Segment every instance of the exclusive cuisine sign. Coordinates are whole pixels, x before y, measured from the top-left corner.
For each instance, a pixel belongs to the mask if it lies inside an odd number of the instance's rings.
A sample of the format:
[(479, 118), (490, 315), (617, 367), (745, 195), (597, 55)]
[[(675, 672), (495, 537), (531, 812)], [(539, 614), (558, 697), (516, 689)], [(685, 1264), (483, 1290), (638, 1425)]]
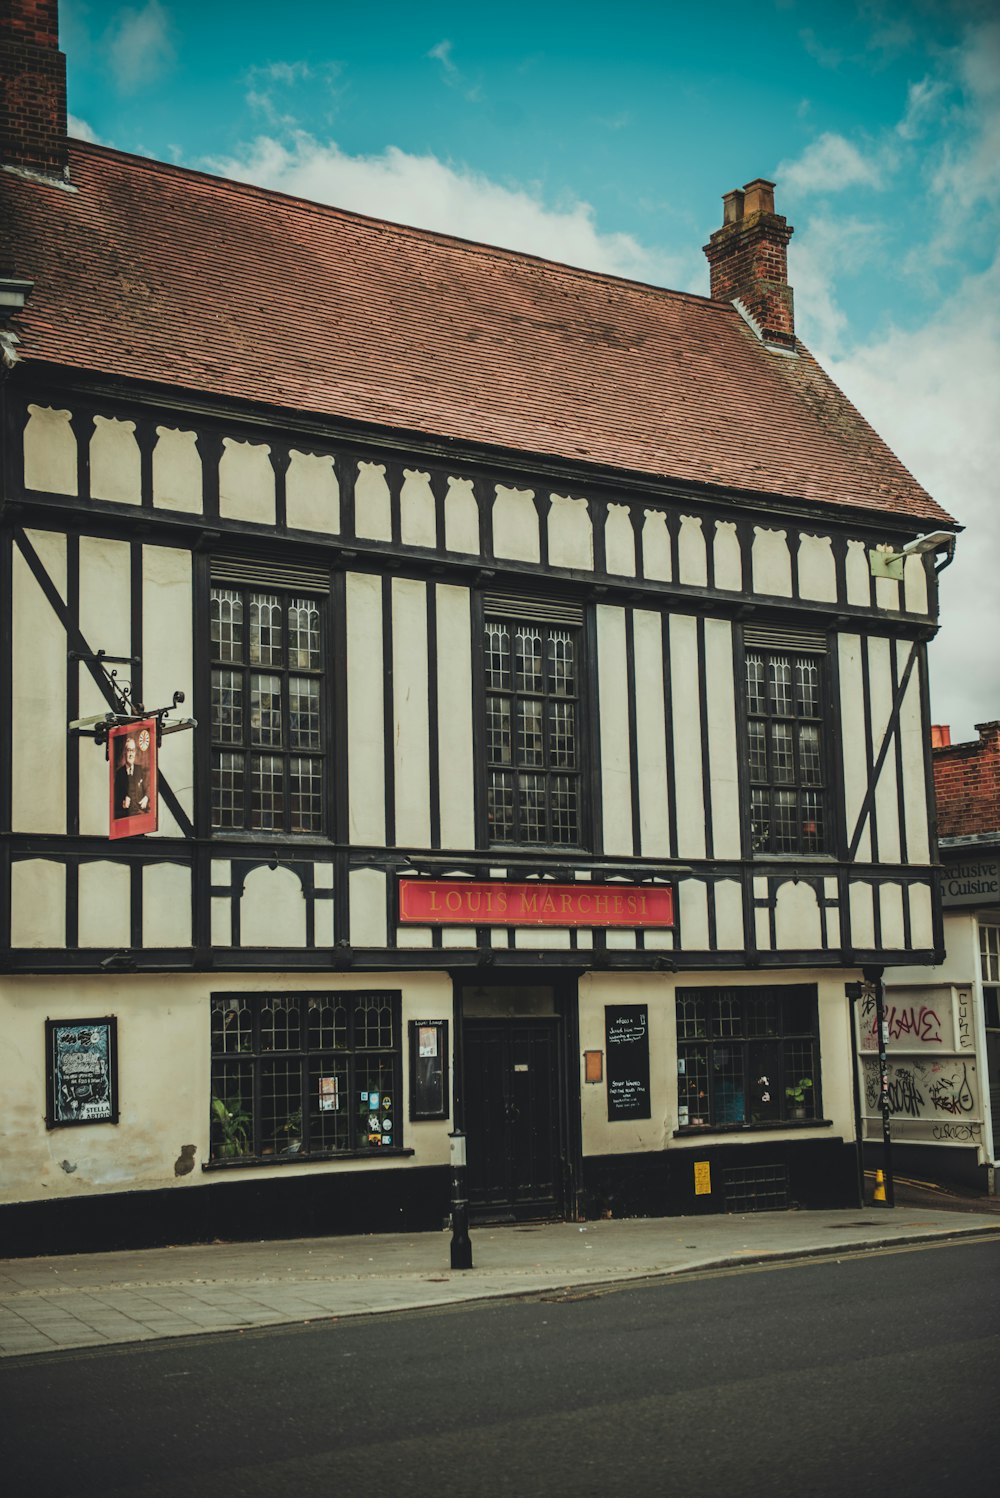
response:
[(399, 914), (401, 923), (486, 926), (635, 927), (673, 927), (673, 892), (670, 886), (574, 883), (560, 884), (538, 881), (521, 883), (450, 880), (400, 879), (399, 884)]

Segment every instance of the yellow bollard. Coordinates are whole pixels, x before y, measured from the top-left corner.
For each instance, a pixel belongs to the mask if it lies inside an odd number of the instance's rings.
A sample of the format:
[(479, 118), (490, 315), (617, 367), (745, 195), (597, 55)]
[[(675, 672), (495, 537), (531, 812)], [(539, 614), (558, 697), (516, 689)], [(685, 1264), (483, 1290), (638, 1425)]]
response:
[(873, 1202), (885, 1204), (887, 1199), (886, 1194), (885, 1183), (883, 1171), (879, 1169), (875, 1173), (875, 1187), (873, 1197)]

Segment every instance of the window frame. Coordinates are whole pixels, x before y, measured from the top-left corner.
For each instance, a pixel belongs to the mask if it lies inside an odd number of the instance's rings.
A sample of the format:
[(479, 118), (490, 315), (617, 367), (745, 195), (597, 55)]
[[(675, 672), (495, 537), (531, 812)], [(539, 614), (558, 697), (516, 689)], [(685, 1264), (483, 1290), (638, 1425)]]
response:
[[(687, 1137), (720, 1132), (746, 1132), (822, 1125), (822, 1062), (817, 985), (808, 984), (745, 985), (678, 986), (675, 990), (678, 1116), (676, 1133)], [(716, 1051), (738, 1049), (741, 1055), (742, 1118), (721, 1117), (713, 1089), (736, 1078), (733, 1069), (725, 1071), (723, 1058), (716, 1067)], [(765, 1098), (757, 1106), (768, 1111), (767, 1116), (753, 1116), (752, 1048), (773, 1047), (775, 1080), (768, 1079)], [(734, 1001), (741, 1009), (740, 1033), (711, 1033), (713, 1004)], [(781, 1026), (775, 1031), (751, 1031), (747, 1012), (751, 1003), (777, 1005)], [(702, 1003), (707, 1024), (703, 1035), (682, 1034), (681, 1004)], [(798, 1028), (786, 1023), (786, 1004), (802, 1005), (809, 1024)], [(705, 1052), (703, 1072), (707, 1092), (695, 1093), (699, 1074), (690, 1064), (698, 1047)], [(790, 1098), (785, 1090), (799, 1084), (807, 1075), (812, 1085), (803, 1091), (802, 1103)], [(809, 1047), (811, 1055), (793, 1064), (787, 1055), (790, 1046)], [(702, 1112), (694, 1114), (690, 1101), (685, 1108), (685, 1097), (693, 1099)], [(804, 1108), (804, 1117), (792, 1112)], [(704, 1116), (703, 1124), (691, 1121)]]
[[(209, 728), (205, 758), (205, 814), (208, 833), (212, 838), (275, 839), (330, 839), (332, 835), (333, 803), (333, 700), (336, 692), (335, 659), (329, 637), (332, 613), (329, 581), (318, 576), (293, 579), (271, 575), (266, 565), (248, 564), (216, 574), (210, 566), (206, 589), (205, 634), (204, 715)], [(254, 595), (277, 595), (282, 606), (282, 639), (280, 664), (254, 663), (250, 657), (250, 598)], [(253, 755), (280, 757), (282, 765), (282, 813), (280, 826), (253, 825)], [(278, 745), (254, 744), (251, 736), (252, 679), (255, 675), (280, 677), (280, 715), (282, 742)], [(213, 636), (214, 599), (217, 592), (238, 592), (244, 604), (244, 644), (242, 658), (237, 662), (224, 660)], [(217, 755), (229, 753), (243, 756), (243, 820), (236, 826), (215, 823)], [(297, 677), (319, 683), (319, 698), (316, 713), (319, 747), (298, 747), (291, 742), (290, 682)], [(291, 665), (288, 613), (293, 600), (305, 600), (316, 607), (319, 664), (315, 667)], [(215, 671), (234, 671), (242, 676), (242, 739), (226, 741), (216, 732)], [(291, 765), (296, 758), (305, 758), (319, 767), (318, 827), (294, 828)]]
[[(476, 669), (474, 673), (473, 724), (479, 806), (477, 818), (479, 848), (501, 853), (545, 850), (563, 855), (589, 851), (593, 827), (590, 740), (591, 729), (589, 663), (593, 650), (590, 612), (576, 605), (553, 605), (528, 598), (504, 599), (479, 594), (476, 612)], [(551, 630), (566, 631), (574, 641), (575, 694), (564, 698), (550, 691), (548, 650), (544, 647), (545, 687), (543, 693), (519, 693), (513, 679), (510, 689), (490, 688), (488, 665), (488, 631), (491, 625), (507, 626), (512, 640), (517, 629), (538, 629), (546, 641)], [(514, 787), (514, 830), (520, 832), (520, 811), (516, 794), (518, 773), (536, 773), (545, 777), (546, 832), (551, 833), (552, 778), (561, 775), (572, 776), (576, 790), (576, 835), (572, 841), (528, 840), (518, 837), (502, 840), (494, 838), (490, 814), (491, 774), (509, 771)], [(542, 701), (546, 736), (543, 767), (516, 764), (516, 704), (522, 695)], [(550, 763), (549, 705), (562, 699), (575, 703), (575, 767), (571, 770)], [(505, 696), (515, 709), (510, 721), (514, 752), (509, 766), (491, 759), (489, 752), (489, 700), (492, 695)], [(513, 660), (513, 644), (508, 652)]]
[[(210, 1102), (208, 1155), (203, 1169), (282, 1165), (342, 1159), (371, 1159), (413, 1153), (404, 1146), (403, 1078), (404, 1042), (401, 989), (324, 989), (214, 992), (209, 1001)], [(392, 1118), (391, 1144), (364, 1141), (360, 1099), (359, 1074), (362, 1064), (378, 1067), (380, 1100), (379, 1119)], [(347, 1011), (347, 1046), (310, 1044), (310, 1001), (320, 1001), (329, 1008), (341, 1003)], [(270, 1047), (262, 1043), (265, 1009), (292, 1000), (299, 1014), (296, 1045)], [(389, 1045), (357, 1045), (358, 1013), (364, 1000), (378, 1000), (389, 1009), (391, 1033)], [(285, 1081), (297, 1067), (297, 1106), (286, 1113), (285, 1122), (269, 1127), (296, 1099), (294, 1091), (287, 1089), (283, 1104), (268, 1111), (267, 1104), (281, 1099), (277, 1088), (265, 1095), (265, 1080), (270, 1064), (280, 1082), (280, 1068), (285, 1067)], [(217, 1028), (216, 1015), (236, 1014), (235, 1039), (242, 1040), (240, 1011), (249, 1013), (249, 1047), (217, 1047), (217, 1036), (226, 1030), (226, 1020)], [(336, 1112), (345, 1123), (346, 1144), (332, 1147), (322, 1141), (325, 1112)], [(324, 1109), (318, 1084), (314, 1100), (311, 1084), (324, 1076), (339, 1078), (332, 1095), (338, 1097), (337, 1105)], [(236, 1145), (246, 1136), (249, 1149), (227, 1149), (227, 1130), (216, 1111), (217, 1098), (229, 1114), (229, 1134)], [(236, 1093), (225, 1072), (232, 1078), (240, 1067), (249, 1075), (249, 1097), (238, 1083)], [(390, 1112), (381, 1107), (386, 1070), (391, 1074)], [(298, 1147), (291, 1129), (297, 1111), (300, 1130), (307, 1116), (308, 1130), (298, 1135)]]
[[(826, 637), (789, 634), (785, 639), (778, 630), (756, 630), (744, 627), (738, 652), (739, 674), (736, 684), (737, 695), (744, 846), (748, 859), (828, 859), (835, 856), (839, 843), (839, 827), (836, 817), (836, 762), (834, 748), (831, 654)], [(773, 753), (770, 741), (765, 746), (766, 779), (754, 778), (752, 765), (752, 725), (764, 723), (767, 741), (771, 724), (784, 723), (793, 725), (793, 774), (790, 780), (780, 780), (773, 774)], [(785, 654), (792, 661), (792, 713), (771, 711), (770, 660)], [(801, 715), (795, 698), (795, 663), (806, 660), (814, 662), (818, 672), (816, 716)], [(776, 848), (776, 794), (792, 790), (795, 798), (796, 846)], [(801, 774), (801, 739), (797, 729), (815, 726), (818, 731), (819, 778), (811, 783)], [(756, 654), (763, 658), (766, 699), (764, 712), (750, 712), (749, 658)], [(817, 847), (806, 846), (803, 825), (806, 819), (803, 808), (804, 794), (816, 791), (823, 824)], [(768, 797), (769, 818), (766, 844), (758, 846), (755, 840), (754, 791), (764, 791)]]

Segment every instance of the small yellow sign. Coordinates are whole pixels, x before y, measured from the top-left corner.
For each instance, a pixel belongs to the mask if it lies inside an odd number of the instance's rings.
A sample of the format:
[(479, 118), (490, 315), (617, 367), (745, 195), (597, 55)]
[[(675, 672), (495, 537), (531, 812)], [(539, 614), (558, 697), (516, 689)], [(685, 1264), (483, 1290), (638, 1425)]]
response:
[(711, 1194), (710, 1161), (694, 1161), (694, 1187), (696, 1195)]

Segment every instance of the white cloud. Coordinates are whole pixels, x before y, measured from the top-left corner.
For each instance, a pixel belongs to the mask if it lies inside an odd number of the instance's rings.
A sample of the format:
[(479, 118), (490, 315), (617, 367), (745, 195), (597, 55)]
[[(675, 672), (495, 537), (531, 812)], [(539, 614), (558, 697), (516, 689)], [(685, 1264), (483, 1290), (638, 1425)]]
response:
[(883, 170), (881, 164), (871, 156), (865, 157), (858, 148), (843, 136), (832, 132), (825, 132), (809, 144), (798, 159), (783, 161), (777, 169), (777, 177), (783, 186), (800, 193), (824, 193), (838, 191), (854, 186), (866, 186), (878, 189), (883, 185)]
[(89, 143), (100, 144), (105, 144), (89, 124), (90, 123), (70, 113), (67, 116), (67, 132), (69, 136)]
[(943, 80), (926, 77), (908, 85), (906, 113), (897, 125), (896, 132), (903, 139), (909, 141), (918, 137), (930, 121), (939, 111), (939, 106), (947, 92), (947, 86)]
[(925, 487), (967, 530), (959, 540), (955, 562), (941, 576), (941, 633), (930, 648), (932, 721), (951, 724), (954, 738), (973, 738), (973, 724), (1000, 717), (1000, 591), (995, 574), (1000, 553), (1000, 508), (996, 501), (996, 477), (1000, 466), (1000, 310), (1000, 257), (985, 273), (966, 277), (933, 318), (917, 331), (897, 331), (876, 345), (858, 348), (845, 357), (824, 360), (836, 380)]
[(463, 166), (448, 164), (431, 155), (416, 156), (391, 146), (376, 156), (353, 156), (299, 131), (286, 141), (262, 136), (236, 158), (210, 160), (201, 164), (224, 175), (361, 213), (518, 250), (578, 266), (670, 286), (704, 290), (705, 274), (697, 249), (682, 258), (649, 249), (629, 234), (600, 232), (591, 205), (579, 200), (551, 207), (526, 186), (505, 186)]
[(141, 9), (126, 8), (117, 15), (106, 35), (107, 56), (117, 85), (123, 92), (132, 92), (155, 78), (173, 59), (173, 47), (170, 39), (168, 16), (157, 0), (149, 0)]
[(797, 325), (800, 336), (811, 347), (838, 350), (849, 331), (848, 321), (837, 299), (837, 281), (845, 266), (850, 265), (855, 272), (878, 257), (884, 234), (882, 225), (854, 217), (841, 217), (820, 213), (806, 218), (795, 239), (791, 275), (794, 287)]
[(458, 67), (452, 57), (453, 45), (450, 40), (444, 39), (433, 46), (426, 55), (430, 59), (437, 61), (442, 65), (442, 77), (449, 86), (459, 91), (468, 102), (479, 102), (482, 96), (480, 85), (469, 82), (468, 78)]

